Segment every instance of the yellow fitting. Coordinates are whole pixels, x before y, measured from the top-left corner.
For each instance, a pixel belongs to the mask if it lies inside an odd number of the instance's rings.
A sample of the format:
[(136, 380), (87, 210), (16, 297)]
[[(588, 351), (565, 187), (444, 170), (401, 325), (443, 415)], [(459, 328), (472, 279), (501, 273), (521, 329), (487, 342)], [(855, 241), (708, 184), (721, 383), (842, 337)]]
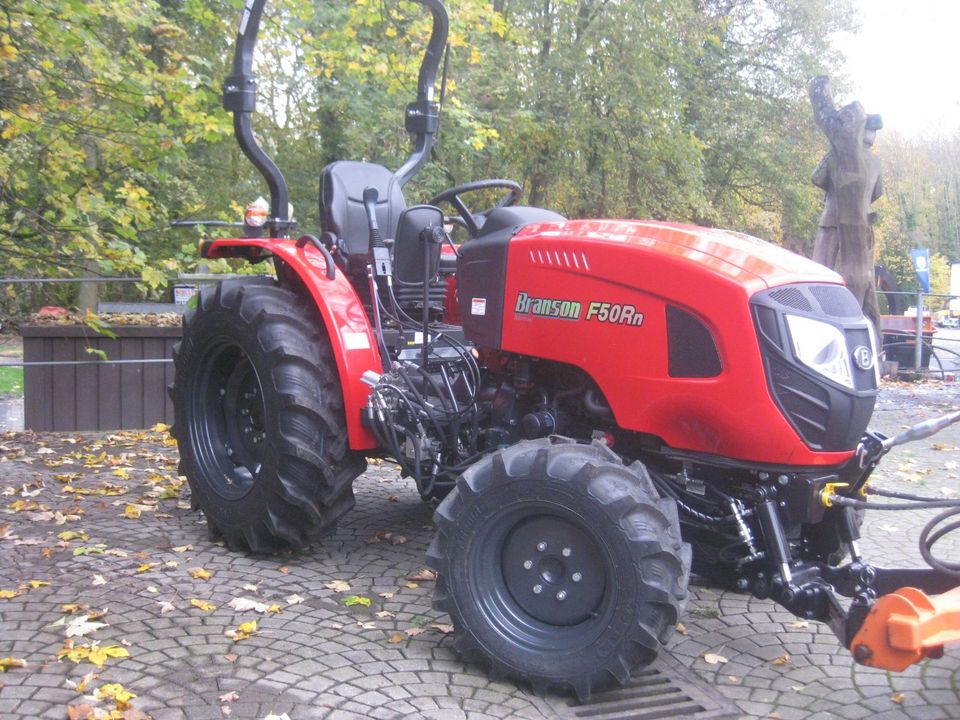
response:
[(859, 490), (858, 495), (863, 499), (867, 499), (868, 491), (868, 483), (864, 483)]
[(828, 508), (833, 506), (833, 499), (836, 494), (836, 491), (841, 488), (849, 487), (849, 483), (826, 483), (821, 491), (819, 495), (822, 505)]

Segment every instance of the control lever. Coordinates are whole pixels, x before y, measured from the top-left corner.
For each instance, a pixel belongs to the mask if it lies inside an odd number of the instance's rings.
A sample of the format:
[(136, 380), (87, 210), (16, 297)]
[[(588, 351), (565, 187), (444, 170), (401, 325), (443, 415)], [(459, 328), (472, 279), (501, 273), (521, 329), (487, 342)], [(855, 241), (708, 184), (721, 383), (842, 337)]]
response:
[(372, 187), (367, 187), (363, 193), (363, 203), (369, 230), (369, 248), (368, 255), (374, 275), (378, 277), (392, 277), (392, 264), (389, 251), (383, 240), (376, 216), (376, 206), (378, 198), (378, 191)]

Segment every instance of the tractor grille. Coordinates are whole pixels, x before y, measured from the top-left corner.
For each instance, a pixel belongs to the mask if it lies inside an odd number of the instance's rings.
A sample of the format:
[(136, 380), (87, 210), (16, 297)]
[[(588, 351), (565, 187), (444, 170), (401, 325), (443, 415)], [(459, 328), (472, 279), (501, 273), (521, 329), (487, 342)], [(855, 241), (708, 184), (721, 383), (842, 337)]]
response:
[(841, 318), (859, 318), (861, 314), (861, 308), (855, 297), (845, 288), (839, 286), (820, 285), (811, 287), (810, 291), (819, 304), (824, 313), (831, 316)]
[(858, 301), (844, 286), (825, 284), (795, 284), (756, 294), (751, 301), (761, 352), (764, 358), (770, 393), (788, 421), (808, 446), (815, 450), (833, 452), (849, 451), (855, 448), (869, 420), (876, 397), (876, 381), (874, 370), (852, 366), (854, 389), (839, 387), (798, 361), (789, 342), (784, 315), (799, 315), (832, 325), (843, 333), (846, 340), (846, 351), (851, 354), (858, 346), (871, 347), (872, 342)]

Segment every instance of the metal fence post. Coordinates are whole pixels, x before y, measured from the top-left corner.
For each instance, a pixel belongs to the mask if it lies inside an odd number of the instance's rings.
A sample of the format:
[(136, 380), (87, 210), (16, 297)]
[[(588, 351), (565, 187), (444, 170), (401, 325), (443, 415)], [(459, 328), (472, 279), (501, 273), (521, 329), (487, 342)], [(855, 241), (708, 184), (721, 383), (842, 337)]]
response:
[(924, 292), (920, 291), (917, 294), (916, 336), (914, 354), (914, 371), (919, 372), (922, 367), (923, 329)]

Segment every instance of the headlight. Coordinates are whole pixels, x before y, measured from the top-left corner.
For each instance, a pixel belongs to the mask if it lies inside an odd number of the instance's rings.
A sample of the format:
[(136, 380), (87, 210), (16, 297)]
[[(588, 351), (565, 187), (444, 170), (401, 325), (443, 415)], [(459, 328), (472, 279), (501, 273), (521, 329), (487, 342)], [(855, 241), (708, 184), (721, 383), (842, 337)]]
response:
[(794, 353), (799, 361), (824, 376), (851, 389), (854, 389), (851, 364), (848, 356), (844, 334), (840, 330), (829, 324), (808, 318), (786, 314), (785, 316), (791, 337)]

